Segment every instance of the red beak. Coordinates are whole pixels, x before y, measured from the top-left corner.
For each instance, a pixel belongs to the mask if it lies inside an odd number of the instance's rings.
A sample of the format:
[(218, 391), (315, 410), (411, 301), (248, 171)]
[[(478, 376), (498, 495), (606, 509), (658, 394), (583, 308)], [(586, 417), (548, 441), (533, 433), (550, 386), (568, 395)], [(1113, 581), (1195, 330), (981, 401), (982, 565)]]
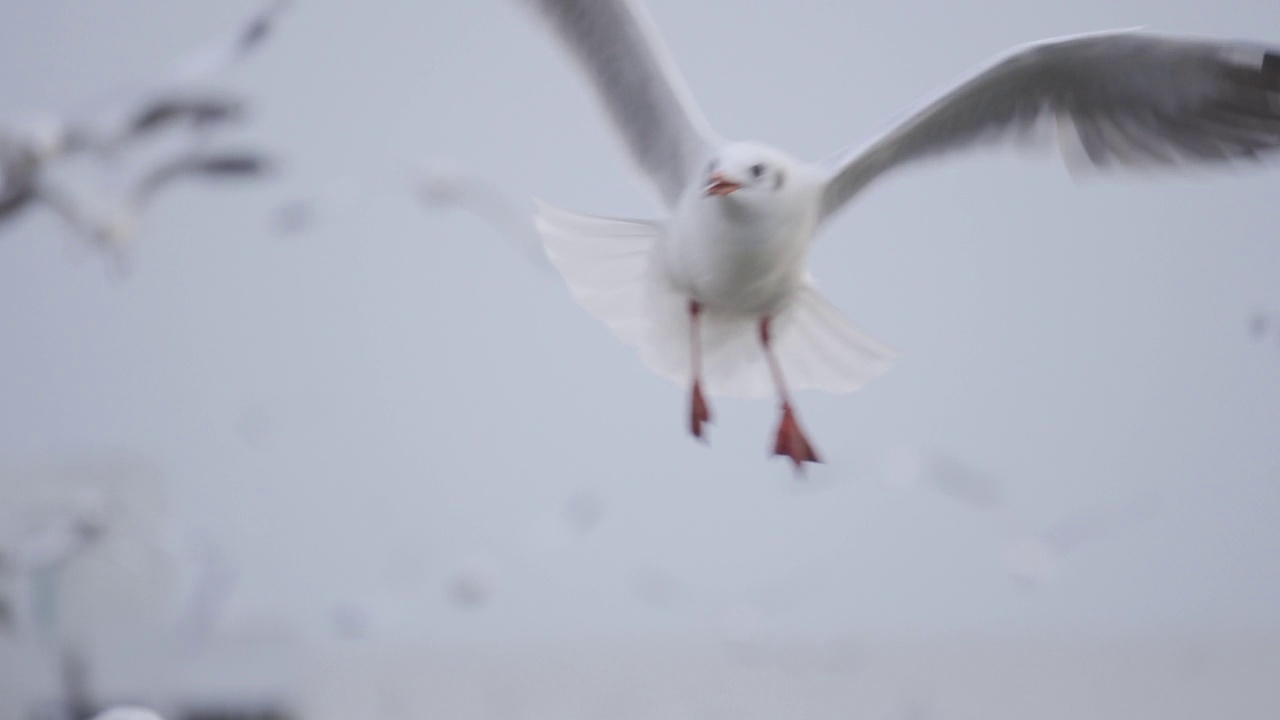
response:
[(741, 188), (741, 184), (727, 179), (722, 173), (716, 172), (711, 175), (705, 189), (706, 196), (725, 196)]

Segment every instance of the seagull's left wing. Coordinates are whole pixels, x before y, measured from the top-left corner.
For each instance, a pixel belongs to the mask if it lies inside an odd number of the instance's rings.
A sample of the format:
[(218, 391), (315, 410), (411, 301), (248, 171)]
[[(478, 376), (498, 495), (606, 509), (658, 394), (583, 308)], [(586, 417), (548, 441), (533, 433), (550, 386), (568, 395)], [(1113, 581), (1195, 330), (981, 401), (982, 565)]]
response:
[(131, 206), (136, 209), (142, 208), (160, 188), (181, 177), (197, 177), (226, 179), (260, 177), (267, 175), (273, 170), (273, 162), (265, 155), (252, 151), (228, 150), (194, 152), (174, 157), (151, 168), (135, 183), (129, 193)]
[(1025, 132), (1044, 121), (1056, 121), (1059, 141), (1085, 165), (1100, 169), (1115, 166), (1169, 166), (1181, 163), (1209, 163), (1253, 159), (1280, 147), (1280, 49), (1244, 42), (1122, 31), (1082, 35), (1019, 47), (922, 107), (869, 145), (841, 152), (819, 164), (829, 175), (822, 202), (822, 216), (829, 216), (876, 178), (902, 165)]

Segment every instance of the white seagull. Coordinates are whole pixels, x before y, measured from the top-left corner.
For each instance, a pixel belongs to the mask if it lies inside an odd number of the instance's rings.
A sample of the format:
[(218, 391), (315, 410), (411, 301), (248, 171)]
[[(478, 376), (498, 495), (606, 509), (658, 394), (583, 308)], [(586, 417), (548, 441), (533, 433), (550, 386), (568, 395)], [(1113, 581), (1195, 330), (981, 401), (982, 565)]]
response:
[(835, 392), (850, 392), (888, 368), (893, 351), (856, 330), (813, 286), (805, 259), (813, 236), (857, 194), (879, 178), (906, 165), (998, 139), (1027, 138), (1035, 127), (1051, 123), (1063, 152), (1086, 167), (1160, 167), (1253, 159), (1280, 146), (1280, 50), (1251, 42), (1165, 35), (1129, 29), (1052, 39), (1015, 48), (914, 111), (873, 141), (809, 164), (762, 143), (727, 141), (713, 132), (693, 102), (639, 4), (625, 0), (521, 0), (542, 18), (582, 71), (635, 162), (657, 191), (666, 214), (659, 220), (629, 220), (578, 215), (541, 204), (536, 222), (547, 252), (577, 300), (639, 351), (650, 368), (691, 388), (690, 430), (700, 439), (711, 416), (706, 395), (757, 396), (775, 388), (782, 414), (773, 449), (800, 468), (820, 458), (798, 424), (788, 389), (815, 388)]

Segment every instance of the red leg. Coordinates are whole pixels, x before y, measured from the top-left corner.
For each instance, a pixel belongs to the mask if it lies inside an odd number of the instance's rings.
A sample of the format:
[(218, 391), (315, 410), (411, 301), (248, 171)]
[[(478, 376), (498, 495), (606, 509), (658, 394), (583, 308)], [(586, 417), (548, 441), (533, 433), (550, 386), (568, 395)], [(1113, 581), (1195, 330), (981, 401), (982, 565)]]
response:
[(782, 417), (778, 428), (773, 452), (777, 455), (787, 456), (791, 459), (798, 473), (803, 473), (803, 462), (822, 462), (802, 430), (792, 407), (782, 371), (771, 346), (770, 323), (772, 318), (762, 317), (759, 326), (759, 335), (781, 402)]
[(691, 367), (692, 388), (691, 393), (690, 432), (699, 439), (703, 439), (703, 424), (711, 421), (710, 411), (701, 387), (701, 349), (700, 344), (699, 321), (701, 306), (697, 301), (691, 300), (689, 304), (690, 327)]

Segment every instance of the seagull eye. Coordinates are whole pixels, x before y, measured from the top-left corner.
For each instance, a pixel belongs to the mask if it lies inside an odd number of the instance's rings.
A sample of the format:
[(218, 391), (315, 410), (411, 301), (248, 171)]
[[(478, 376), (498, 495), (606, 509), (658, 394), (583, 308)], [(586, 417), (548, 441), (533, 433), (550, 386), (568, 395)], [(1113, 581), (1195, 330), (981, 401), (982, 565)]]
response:
[(751, 166), (750, 171), (753, 177), (759, 178), (763, 175), (765, 171), (765, 165), (758, 163)]

